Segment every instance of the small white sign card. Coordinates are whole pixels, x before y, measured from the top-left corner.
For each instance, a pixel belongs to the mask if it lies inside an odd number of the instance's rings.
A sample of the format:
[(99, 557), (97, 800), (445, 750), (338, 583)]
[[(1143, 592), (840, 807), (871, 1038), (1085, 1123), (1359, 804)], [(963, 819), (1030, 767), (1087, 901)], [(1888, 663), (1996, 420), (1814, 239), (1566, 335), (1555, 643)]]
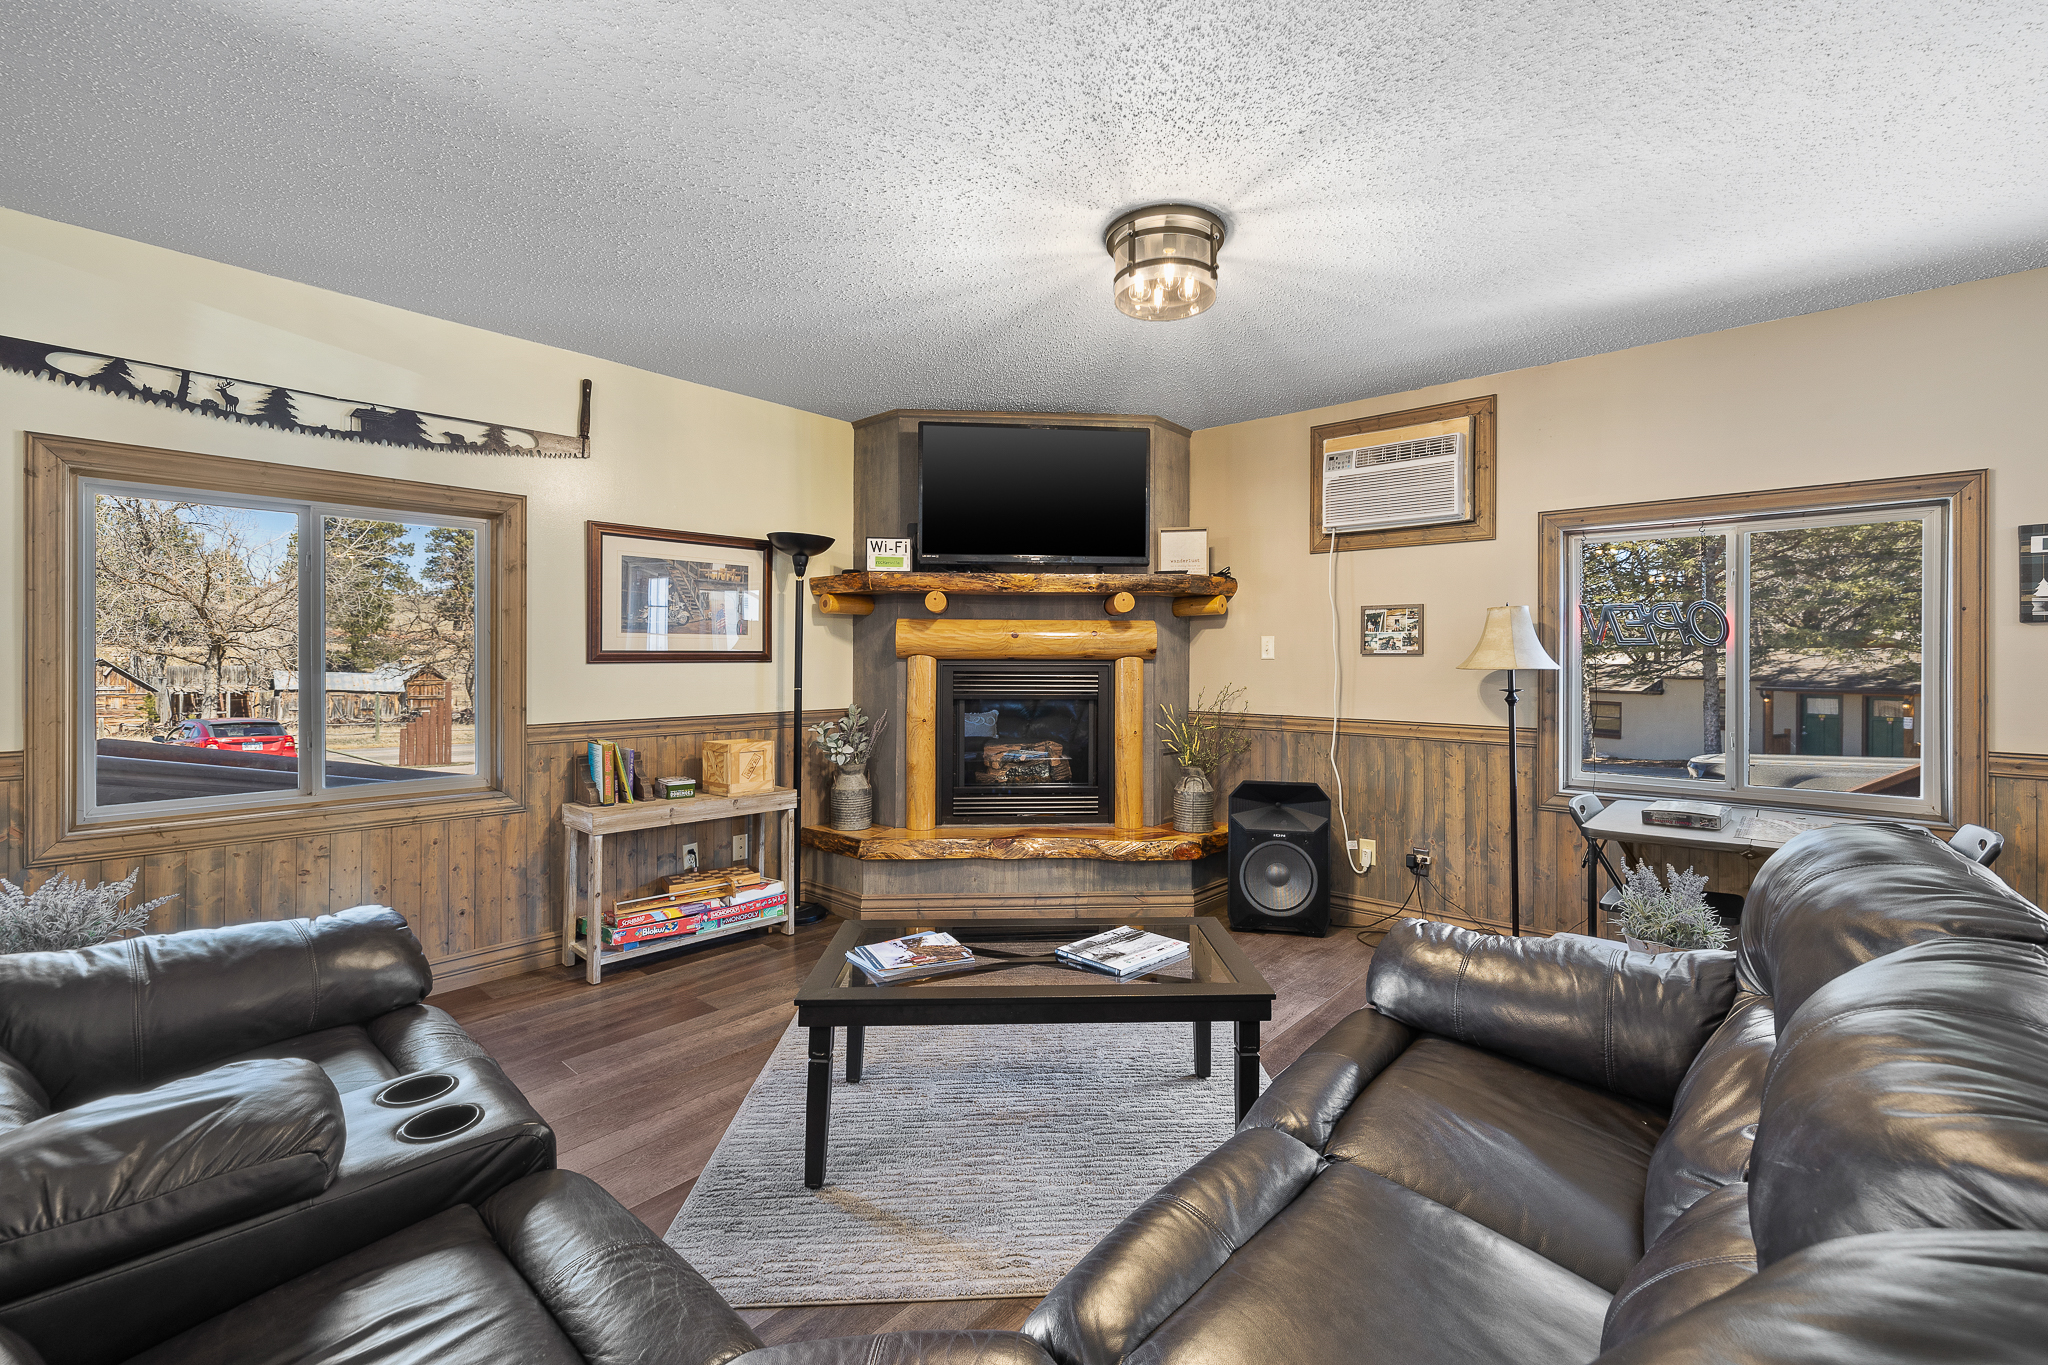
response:
[(886, 538), (867, 538), (866, 567), (869, 572), (908, 572), (911, 567), (911, 541), (907, 538), (894, 539)]
[(1209, 571), (1206, 528), (1197, 527), (1159, 528), (1158, 537), (1157, 573), (1186, 573), (1206, 575)]

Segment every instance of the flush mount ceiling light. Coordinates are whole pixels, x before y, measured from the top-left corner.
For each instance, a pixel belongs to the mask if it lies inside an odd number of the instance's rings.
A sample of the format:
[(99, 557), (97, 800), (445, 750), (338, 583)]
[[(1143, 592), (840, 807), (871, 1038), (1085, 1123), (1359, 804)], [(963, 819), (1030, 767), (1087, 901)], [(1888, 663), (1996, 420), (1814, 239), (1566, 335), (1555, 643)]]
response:
[(1120, 312), (1143, 321), (1172, 321), (1193, 316), (1210, 308), (1216, 294), (1217, 258), (1226, 233), (1220, 217), (1208, 210), (1183, 204), (1161, 204), (1135, 210), (1116, 219), (1105, 232), (1105, 245), (1115, 264), (1114, 299)]

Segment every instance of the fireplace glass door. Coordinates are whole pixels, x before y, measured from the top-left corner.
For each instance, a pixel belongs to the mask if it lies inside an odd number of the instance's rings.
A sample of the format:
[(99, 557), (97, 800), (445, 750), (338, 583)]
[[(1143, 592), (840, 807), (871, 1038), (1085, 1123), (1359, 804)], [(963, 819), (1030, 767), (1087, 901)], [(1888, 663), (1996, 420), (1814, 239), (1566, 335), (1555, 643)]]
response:
[(1112, 819), (1113, 743), (1107, 724), (1112, 685), (1111, 665), (1098, 663), (942, 662), (939, 667), (940, 819), (955, 822), (1023, 822), (1106, 823)]

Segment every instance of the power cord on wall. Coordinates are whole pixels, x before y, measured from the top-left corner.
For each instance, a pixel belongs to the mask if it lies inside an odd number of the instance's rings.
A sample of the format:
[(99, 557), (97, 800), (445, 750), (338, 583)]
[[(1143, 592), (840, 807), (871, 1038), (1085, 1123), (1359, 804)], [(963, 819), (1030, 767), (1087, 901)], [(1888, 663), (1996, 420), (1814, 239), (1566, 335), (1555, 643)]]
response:
[(1341, 672), (1342, 654), (1337, 601), (1337, 562), (1339, 555), (1337, 542), (1333, 536), (1329, 553), (1329, 598), (1333, 656), (1333, 683), (1332, 722), (1328, 760), (1335, 788), (1337, 811), (1345, 860), (1354, 874), (1362, 876), (1369, 870), (1354, 851), (1346, 814), (1343, 779), (1337, 759), (1338, 738), (1342, 707), (1341, 690)]

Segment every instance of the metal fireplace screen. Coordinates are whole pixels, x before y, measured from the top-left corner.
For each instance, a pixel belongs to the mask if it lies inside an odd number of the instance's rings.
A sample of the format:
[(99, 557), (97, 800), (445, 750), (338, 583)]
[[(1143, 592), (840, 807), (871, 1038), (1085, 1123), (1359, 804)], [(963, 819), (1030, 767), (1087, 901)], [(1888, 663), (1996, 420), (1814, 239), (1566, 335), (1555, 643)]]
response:
[(1066, 823), (1109, 823), (1113, 818), (1114, 754), (1108, 727), (1113, 667), (1106, 663), (941, 663), (939, 667), (940, 761), (939, 817), (945, 821), (1005, 823), (1054, 820)]

